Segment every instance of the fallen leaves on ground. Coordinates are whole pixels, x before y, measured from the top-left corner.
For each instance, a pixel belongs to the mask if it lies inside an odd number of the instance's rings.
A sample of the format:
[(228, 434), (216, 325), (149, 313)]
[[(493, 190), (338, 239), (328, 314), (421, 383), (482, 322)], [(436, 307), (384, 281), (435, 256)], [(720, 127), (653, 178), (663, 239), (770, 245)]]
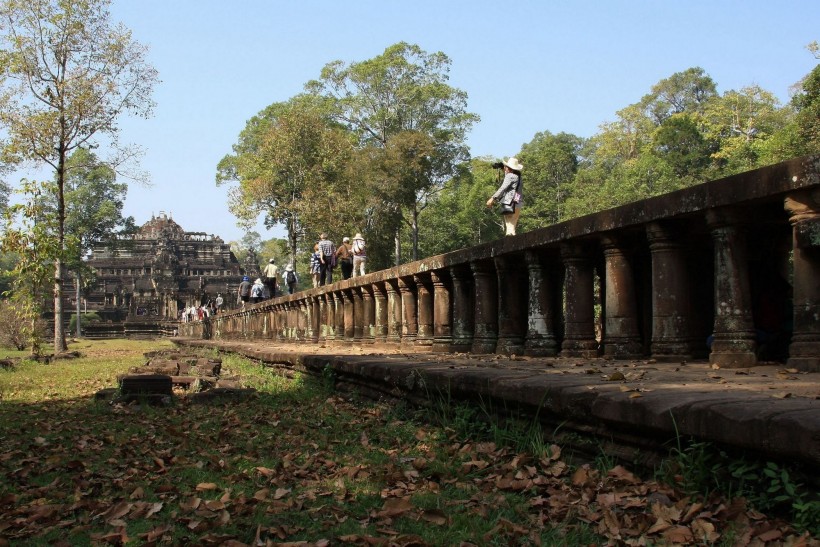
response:
[[(657, 544), (698, 545), (720, 542), (730, 530), (735, 545), (818, 545), (817, 541), (749, 508), (743, 499), (694, 499), (667, 485), (642, 479), (620, 465), (605, 472), (586, 465), (572, 468), (562, 459), (561, 448), (553, 445), (542, 457), (520, 454), (496, 444), (455, 438), (453, 433), (420, 424), (412, 435), (389, 438), (390, 427), (408, 424), (390, 421), (388, 409), (325, 396), (316, 399), (316, 409), (284, 405), (272, 409), (254, 400), (214, 406), (179, 404), (161, 410), (127, 406), (102, 410), (85, 398), (58, 404), (4, 406), (0, 447), (0, 544), (43, 538), (65, 545), (82, 536), (99, 545), (195, 543), (201, 545), (428, 545), (434, 541), (402, 529), (402, 522), (423, 523), (426, 528), (444, 530), (462, 515), (472, 516), (487, 525), (475, 543), (539, 544), (545, 529), (586, 526), (610, 544), (633, 545)], [(357, 509), (364, 494), (381, 500), (366, 512)], [(322, 416), (346, 416), (343, 429), (333, 429)], [(510, 496), (525, 500), (519, 508)]]

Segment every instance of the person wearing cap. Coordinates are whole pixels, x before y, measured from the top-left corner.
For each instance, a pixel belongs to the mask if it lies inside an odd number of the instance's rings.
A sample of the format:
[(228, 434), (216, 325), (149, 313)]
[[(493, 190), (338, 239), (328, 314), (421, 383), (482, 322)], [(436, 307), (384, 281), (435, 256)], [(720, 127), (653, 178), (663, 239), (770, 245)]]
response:
[(268, 289), (270, 298), (275, 298), (276, 294), (277, 278), (279, 274), (278, 268), (275, 264), (275, 259), (271, 258), (263, 270), (262, 275), (263, 282)]
[(289, 294), (294, 294), (296, 285), (298, 282), (298, 276), (294, 270), (293, 265), (289, 263), (285, 267), (283, 275), (283, 279), (288, 289)]
[(360, 275), (364, 276), (365, 274), (366, 253), (364, 240), (361, 233), (357, 233), (354, 237), (352, 246), (353, 258), (353, 277)]
[(242, 304), (243, 307), (250, 300), (251, 292), (252, 285), (248, 276), (243, 276), (242, 282), (239, 285), (238, 290), (238, 294), (239, 300)]
[(345, 236), (342, 241), (342, 243), (339, 247), (336, 253), (337, 263), (340, 264), (342, 276), (345, 280), (350, 278), (353, 270), (353, 257), (352, 248), (349, 237)]
[(336, 253), (336, 248), (332, 241), (327, 238), (327, 234), (323, 232), (320, 235), (320, 239), (318, 243), (320, 254), (320, 286), (333, 283), (333, 269), (335, 265)]
[(502, 162), (504, 170), (505, 176), (498, 190), (490, 197), (486, 203), (487, 207), (491, 207), (496, 200), (501, 204), (501, 212), (503, 216), (505, 225), (505, 235), (508, 236), (516, 235), (516, 226), (519, 218), (522, 199), (522, 184), (521, 173), (523, 166), (516, 157), (511, 157), (507, 160)]

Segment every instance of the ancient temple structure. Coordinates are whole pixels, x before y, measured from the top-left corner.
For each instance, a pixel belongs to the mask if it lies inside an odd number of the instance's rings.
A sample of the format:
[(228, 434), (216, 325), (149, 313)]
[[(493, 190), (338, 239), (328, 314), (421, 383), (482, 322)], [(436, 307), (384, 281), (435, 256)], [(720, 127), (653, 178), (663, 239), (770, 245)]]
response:
[(202, 232), (187, 232), (168, 215), (160, 213), (142, 226), (135, 236), (114, 246), (93, 248), (88, 264), (96, 271), (96, 284), (87, 296), (84, 305), (88, 311), (95, 311), (108, 321), (165, 321), (178, 319), (181, 310), (190, 306), (203, 304), (222, 295), (224, 310), (235, 306), (237, 288), (242, 279), (243, 269), (228, 245), (220, 237)]

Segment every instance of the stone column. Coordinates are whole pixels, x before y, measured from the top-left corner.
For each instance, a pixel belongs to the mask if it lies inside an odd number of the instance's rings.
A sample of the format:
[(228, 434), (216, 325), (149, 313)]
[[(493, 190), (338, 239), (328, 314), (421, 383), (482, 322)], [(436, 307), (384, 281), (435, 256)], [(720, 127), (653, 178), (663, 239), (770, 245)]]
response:
[(452, 310), (450, 292), (445, 271), (441, 270), (436, 270), (431, 272), (431, 279), (433, 286), (433, 340), (432, 351), (437, 352), (447, 352), (451, 350), (452, 342)]
[(689, 306), (689, 281), (687, 266), (682, 246), (670, 228), (660, 222), (654, 222), (647, 225), (646, 230), (651, 255), (652, 283), (652, 337), (650, 350), (652, 358), (658, 361), (676, 361), (692, 359), (692, 341)]
[(558, 342), (555, 331), (556, 322), (554, 313), (555, 307), (554, 297), (556, 293), (554, 281), (545, 273), (545, 268), (539, 253), (531, 250), (525, 253), (528, 275), (528, 321), (524, 354), (532, 356), (555, 356), (558, 352)]
[(790, 214), (793, 238), (793, 332), (789, 350), (788, 365), (803, 371), (820, 372), (820, 190), (809, 190), (789, 195), (785, 201), (785, 208)]
[(362, 342), (366, 344), (371, 344), (375, 342), (374, 332), (375, 324), (374, 326), (375, 308), (373, 289), (373, 285), (368, 284), (361, 287), (362, 303)]
[(495, 272), (491, 262), (471, 262), (470, 266), (473, 272), (475, 287), (474, 312), (474, 332), (472, 348), (472, 353), (494, 353), (497, 344), (498, 334), (498, 295)]
[(344, 304), (343, 305), (344, 341), (354, 341), (354, 302), (353, 289), (342, 291)]
[(413, 291), (413, 287), (409, 281), (404, 278), (399, 278), (398, 284), (401, 302), (402, 317), (401, 340), (401, 345), (415, 345), (418, 330), (417, 315), (417, 302), (416, 297)]
[(301, 341), (309, 340), (310, 336), (310, 328), (308, 303), (306, 299), (299, 300), (297, 311), (297, 339)]
[(324, 321), (324, 327), (325, 339), (332, 342), (335, 338), (336, 329), (335, 328), (336, 324), (335, 317), (335, 300), (333, 294), (329, 292), (324, 295), (323, 299), (323, 303), (325, 311), (323, 315)]
[(474, 305), (471, 290), (472, 282), (470, 269), (460, 266), (454, 266), (449, 268), (450, 277), (452, 282), (452, 342), (450, 350), (456, 352), (467, 352), (472, 350), (474, 323), (473, 319)]
[(524, 290), (527, 286), (526, 273), (520, 257), (509, 256), (494, 258), (498, 287), (498, 338), (495, 352), (510, 355), (514, 354), (522, 355), (524, 351), (524, 342), (526, 330), (525, 320), (527, 309), (524, 298)]
[(433, 343), (433, 318), (434, 314), (433, 305), (433, 293), (430, 278), (425, 274), (419, 274), (413, 276), (417, 294), (417, 316), (418, 326), (416, 340), (416, 345), (425, 348), (430, 348)]
[(352, 288), (351, 292), (353, 301), (353, 324), (354, 326), (353, 337), (356, 342), (361, 342), (363, 337), (364, 321), (363, 301), (362, 294), (362, 287)]
[(332, 294), (334, 305), (334, 322), (335, 340), (342, 341), (345, 339), (345, 330), (344, 295), (343, 291), (334, 291)]
[(388, 333), (388, 304), (386, 284), (379, 283), (373, 285), (374, 307), (375, 318), (374, 333), (374, 340), (377, 344), (386, 342)]
[(638, 323), (637, 299), (632, 262), (618, 240), (613, 236), (607, 236), (602, 239), (605, 263), (604, 341), (604, 355), (617, 359), (631, 359), (641, 357), (643, 353)]
[(309, 297), (308, 300), (311, 335), (310, 339), (314, 343), (318, 343), (320, 336), (321, 320), (320, 297)]
[(561, 254), (565, 269), (565, 290), (566, 294), (565, 313), (565, 334), (561, 354), (564, 357), (594, 358), (598, 356), (598, 343), (595, 337), (594, 312), (594, 282), (593, 267), (587, 252), (580, 245), (572, 244), (561, 244)]
[(706, 219), (713, 236), (715, 265), (714, 277), (715, 281), (715, 313), (713, 339), (711, 347), (710, 363), (730, 368), (738, 368), (756, 365), (756, 335), (754, 327), (749, 284), (747, 254), (745, 237), (739, 226), (739, 219), (735, 213), (725, 210), (711, 210), (706, 212)]
[(398, 279), (393, 279), (385, 281), (385, 287), (387, 294), (387, 343), (394, 344), (399, 344), (401, 341), (402, 325), (402, 317), (401, 294), (398, 285)]

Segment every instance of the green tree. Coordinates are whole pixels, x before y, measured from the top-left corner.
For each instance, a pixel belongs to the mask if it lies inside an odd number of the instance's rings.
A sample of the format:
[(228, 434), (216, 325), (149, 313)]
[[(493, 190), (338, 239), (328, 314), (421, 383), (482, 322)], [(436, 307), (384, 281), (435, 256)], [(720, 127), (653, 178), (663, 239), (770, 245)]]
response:
[(420, 226), (420, 250), (423, 256), (432, 256), (494, 240), (503, 236), (504, 230), (497, 210), (487, 208), (485, 204), (487, 197), (493, 193), (500, 183), (498, 176), (499, 171), (491, 167), (493, 160), (486, 158), (475, 158), (467, 164), (462, 165), (457, 174), (430, 203), (423, 213), (423, 222)]
[(695, 181), (700, 180), (702, 172), (711, 164), (711, 155), (714, 148), (701, 132), (695, 120), (688, 114), (682, 113), (666, 118), (652, 134), (651, 152), (658, 158), (666, 162), (677, 177)]
[(270, 106), (248, 122), (231, 154), (224, 157), (217, 167), (217, 184), (235, 180), (239, 184), (232, 193), (230, 208), (234, 215), (247, 221), (255, 219), (260, 213), (264, 213), (266, 226), (271, 227), (280, 223), (286, 225), (291, 256), (295, 260), (301, 243), (308, 235), (347, 227), (350, 204), (349, 163), (354, 151), (349, 133), (327, 117), (320, 102), (309, 96), (299, 96), (286, 103), (277, 103)]
[[(447, 84), (451, 61), (443, 52), (427, 53), (416, 45), (401, 42), (388, 47), (381, 55), (369, 60), (347, 64), (337, 61), (326, 64), (319, 79), (306, 84), (308, 91), (333, 101), (335, 118), (355, 133), (362, 147), (375, 147), (387, 152), (387, 158), (379, 161), (390, 162), (393, 156), (410, 155), (414, 165), (391, 178), (382, 171), (381, 190), (382, 202), (380, 206), (370, 207), (370, 211), (383, 211), (397, 206), (400, 219), (408, 217), (413, 241), (418, 241), (418, 216), (428, 199), (442, 188), (445, 181), (455, 174), (458, 164), (470, 158), (465, 142), (466, 134), (479, 117), (466, 111), (467, 93)], [(420, 155), (408, 152), (419, 146), (419, 135), (424, 135), (432, 148), (428, 158), (419, 162)], [(401, 262), (400, 236), (397, 231), (395, 263)], [(406, 192), (408, 170), (413, 172), (413, 192)], [(390, 152), (387, 147), (393, 139), (399, 140)], [(372, 219), (366, 219), (367, 224), (373, 225)]]
[(158, 74), (146, 61), (146, 49), (132, 39), (130, 31), (110, 21), (109, 0), (3, 0), (0, 4), (0, 74), (5, 99), (0, 106), (0, 121), (8, 136), (2, 151), (5, 161), (27, 161), (54, 169), (56, 183), (53, 188), (56, 207), (54, 256), (54, 348), (56, 353), (66, 348), (63, 320), (63, 266), (66, 259), (65, 225), (66, 217), (65, 194), (69, 155), (76, 149), (93, 145), (105, 136), (112, 153), (108, 163), (119, 165), (133, 154), (133, 149), (118, 147), (118, 119), (127, 114), (149, 116), (153, 106), (151, 95)]
[(518, 156), (526, 169), (522, 174), (525, 207), (520, 220), (521, 230), (527, 231), (556, 223), (562, 218), (563, 204), (569, 196), (571, 186), (579, 165), (578, 155), (584, 140), (572, 134), (562, 133), (554, 135), (549, 132), (536, 133), (531, 142), (524, 144)]

